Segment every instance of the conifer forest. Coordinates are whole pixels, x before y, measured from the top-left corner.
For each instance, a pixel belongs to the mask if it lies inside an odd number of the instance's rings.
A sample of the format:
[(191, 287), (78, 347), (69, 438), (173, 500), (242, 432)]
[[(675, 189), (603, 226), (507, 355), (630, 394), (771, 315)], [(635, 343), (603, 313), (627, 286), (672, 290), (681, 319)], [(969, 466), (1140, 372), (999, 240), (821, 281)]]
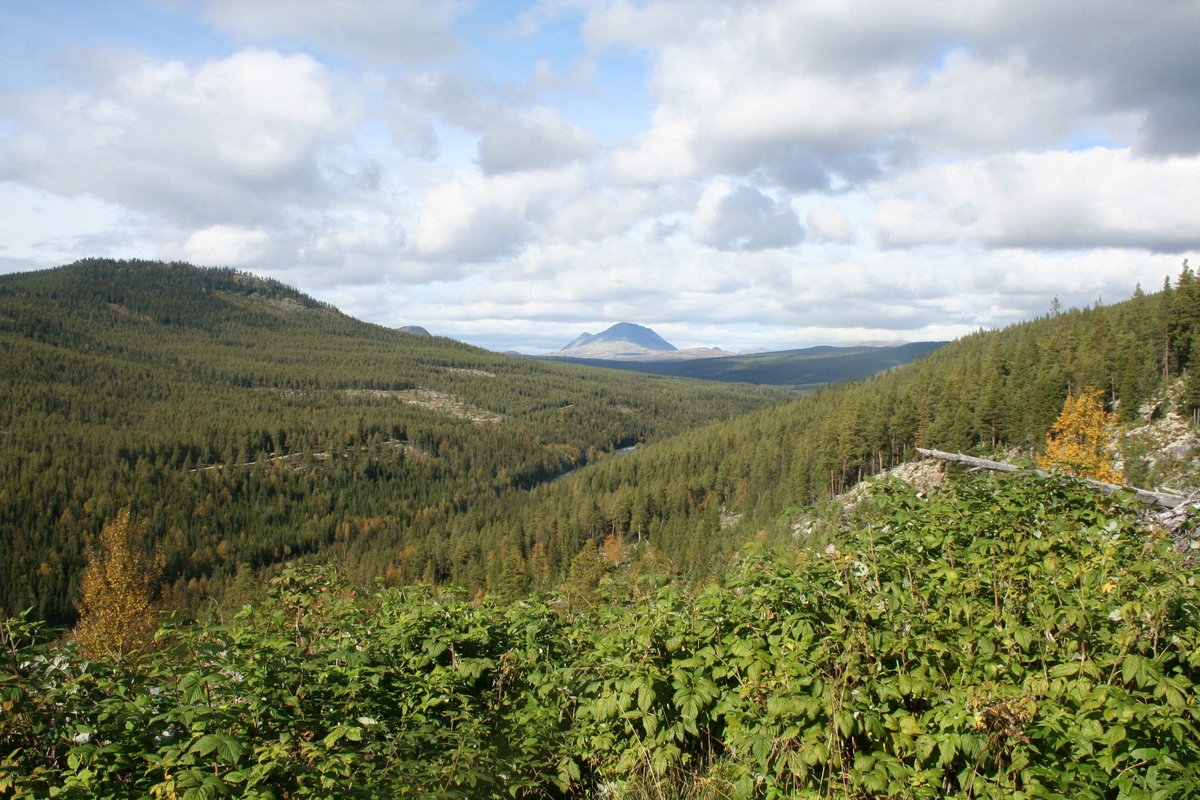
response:
[[(1147, 431), (1166, 417), (1187, 428), (1200, 410), (1200, 282), (1187, 264), (1157, 292), (1131, 287), (1132, 297), (964, 336), (903, 367), (814, 390), (697, 380), (516, 357), (361, 322), (274, 280), (180, 263), (92, 260), (0, 280), (0, 798), (684, 798), (1187, 798), (1200, 788), (1200, 593), (1190, 528), (1157, 527), (1131, 493), (1101, 494), (1078, 476), (1149, 488), (1195, 479), (1188, 461), (1156, 453)], [(1049, 468), (1049, 476), (980, 473), (949, 466), (940, 486), (913, 488), (896, 469), (918, 460), (918, 446)]]

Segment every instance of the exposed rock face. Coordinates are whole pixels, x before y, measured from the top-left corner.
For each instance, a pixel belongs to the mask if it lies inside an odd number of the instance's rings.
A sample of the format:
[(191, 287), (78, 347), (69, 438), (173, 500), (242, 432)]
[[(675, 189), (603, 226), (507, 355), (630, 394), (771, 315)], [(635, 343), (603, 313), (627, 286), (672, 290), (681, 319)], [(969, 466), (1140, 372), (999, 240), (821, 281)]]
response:
[(945, 462), (931, 459), (923, 459), (902, 463), (877, 475), (863, 480), (835, 498), (848, 514), (861, 501), (871, 496), (872, 486), (878, 480), (889, 477), (894, 477), (910, 485), (921, 494), (928, 494), (940, 487), (945, 479)]
[(1156, 467), (1166, 459), (1183, 460), (1192, 458), (1200, 449), (1200, 442), (1190, 422), (1179, 415), (1173, 409), (1164, 416), (1144, 426), (1130, 430), (1125, 436), (1131, 438), (1140, 439), (1145, 443), (1147, 451), (1147, 459), (1151, 468)]
[(942, 485), (945, 479), (945, 462), (929, 459), (902, 463), (883, 474), (895, 477), (909, 484), (920, 493), (928, 494)]
[(1137, 412), (1145, 423), (1136, 427), (1126, 427), (1114, 437), (1113, 448), (1119, 455), (1113, 460), (1124, 471), (1127, 481), (1140, 485), (1144, 488), (1189, 491), (1200, 486), (1200, 438), (1188, 412), (1179, 413), (1183, 381), (1176, 380), (1156, 397), (1141, 405)]

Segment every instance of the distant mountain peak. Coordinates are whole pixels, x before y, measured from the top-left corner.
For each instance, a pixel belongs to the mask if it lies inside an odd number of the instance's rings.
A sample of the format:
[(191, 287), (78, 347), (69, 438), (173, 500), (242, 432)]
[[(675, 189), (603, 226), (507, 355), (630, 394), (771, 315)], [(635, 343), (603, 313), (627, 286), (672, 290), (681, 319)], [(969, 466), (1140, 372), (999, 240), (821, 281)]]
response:
[(596, 338), (595, 335), (591, 334), (588, 332), (585, 332), (561, 349), (563, 350), (567, 350), (585, 345), (589, 342)]
[(676, 347), (668, 342), (648, 327), (621, 321), (602, 332), (594, 335), (586, 332), (564, 347), (561, 352), (569, 352), (572, 356), (598, 358), (616, 358), (677, 351)]
[(397, 330), (408, 333), (428, 337), (432, 335), (423, 327), (415, 325), (406, 325), (398, 328)]

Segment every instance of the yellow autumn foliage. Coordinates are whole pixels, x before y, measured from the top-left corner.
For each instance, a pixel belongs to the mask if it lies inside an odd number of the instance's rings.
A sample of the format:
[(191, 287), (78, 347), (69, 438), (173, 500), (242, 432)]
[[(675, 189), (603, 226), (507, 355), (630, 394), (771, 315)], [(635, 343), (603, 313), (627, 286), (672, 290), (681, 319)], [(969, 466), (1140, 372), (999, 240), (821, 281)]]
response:
[(103, 527), (98, 545), (93, 551), (82, 580), (81, 597), (77, 607), (81, 615), (74, 634), (83, 654), (90, 659), (105, 656), (119, 662), (139, 655), (152, 647), (157, 626), (157, 612), (153, 603), (153, 587), (160, 565), (148, 562), (137, 547), (144, 528), (132, 522), (128, 510), (122, 510), (115, 520)]
[(1077, 476), (1119, 485), (1123, 479), (1121, 472), (1115, 469), (1107, 450), (1111, 430), (1116, 418), (1104, 409), (1101, 392), (1089, 388), (1076, 395), (1067, 397), (1062, 412), (1052, 427), (1049, 435), (1045, 455), (1038, 461), (1042, 469), (1058, 469)]

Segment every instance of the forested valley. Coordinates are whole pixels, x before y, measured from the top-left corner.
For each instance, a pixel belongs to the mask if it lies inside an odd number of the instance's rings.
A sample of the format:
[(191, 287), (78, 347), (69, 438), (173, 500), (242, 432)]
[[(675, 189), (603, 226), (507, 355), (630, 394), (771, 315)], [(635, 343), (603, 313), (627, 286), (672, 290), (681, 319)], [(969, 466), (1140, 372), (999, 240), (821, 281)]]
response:
[[(241, 571), (245, 584), (256, 571), (337, 545), (372, 548), (370, 540), (385, 534), (390, 545), (414, 521), (528, 488), (623, 446), (667, 436), (704, 422), (730, 417), (786, 398), (783, 390), (661, 379), (501, 356), (448, 339), (422, 337), (362, 323), (279, 283), (225, 270), (146, 262), (85, 261), (47, 272), (0, 276), (0, 540), (0, 609), (69, 622), (88, 543), (119, 509), (127, 508), (148, 527), (146, 547), (164, 556), (164, 582), (173, 602), (196, 603), (221, 591)], [(483, 549), (457, 557), (478, 584), (484, 580)], [(448, 577), (440, 563), (429, 564), (431, 581)]]
[[(549, 589), (569, 576), (571, 558), (590, 542), (601, 543), (607, 538), (649, 545), (645, 552), (685, 577), (702, 579), (720, 574), (745, 540), (758, 535), (791, 535), (790, 515), (799, 507), (831, 498), (863, 478), (915, 457), (916, 446), (976, 453), (1020, 448), (1027, 459), (1041, 451), (1069, 392), (1100, 389), (1121, 419), (1134, 420), (1144, 402), (1161, 397), (1163, 387), (1200, 356), (1193, 344), (1200, 332), (1200, 285), (1186, 266), (1175, 287), (1149, 296), (1139, 289), (1131, 299), (1114, 305), (1064, 311), (999, 331), (982, 331), (945, 346), (917, 362), (858, 383), (835, 386), (676, 436), (623, 458), (596, 463), (566, 481), (538, 487), (530, 493), (491, 498), (464, 509), (446, 508), (414, 521), (391, 546), (370, 551), (360, 543), (343, 545), (360, 580), (389, 569), (404, 582), (419, 581), (430, 563), (457, 584), (476, 587), (480, 578), (470, 572), (477, 547), (491, 554), (487, 588), (518, 596), (529, 588)], [(1149, 481), (1136, 441), (1129, 446), (1126, 471), (1132, 481)], [(1200, 369), (1190, 372), (1183, 402), (1189, 409), (1200, 405)]]
[[(505, 357), (449, 340), (409, 335), (358, 322), (277, 282), (185, 265), (98, 261), (0, 279), (0, 353), (5, 371), (0, 498), (4, 578), (0, 607), (58, 621), (70, 621), (87, 542), (118, 509), (127, 507), (148, 526), (146, 546), (163, 554), (164, 580), (174, 603), (193, 604), (237, 586), (235, 604), (261, 583), (257, 573), (296, 558), (341, 559), (357, 580), (445, 583), (513, 596), (558, 584), (585, 543), (610, 537), (649, 545), (677, 571), (698, 579), (718, 572), (746, 538), (769, 528), (785, 510), (833, 496), (866, 476), (911, 458), (917, 445), (976, 452), (1013, 447), (1036, 453), (1071, 389), (1101, 388), (1124, 420), (1189, 365), (1200, 321), (1200, 288), (1186, 266), (1172, 288), (1115, 304), (1055, 313), (1028, 323), (967, 336), (902, 369), (798, 397), (767, 387), (685, 381)], [(639, 451), (616, 459), (613, 452), (639, 441)], [(590, 463), (567, 480), (548, 480)]]
[(0, 279), (0, 354), (5, 368), (0, 496), (5, 620), (0, 625), (0, 797), (499, 798), (1188, 798), (1200, 783), (1200, 595), (1195, 517), (1169, 534), (1128, 494), (1104, 495), (1070, 475), (975, 475), (951, 469), (943, 486), (921, 491), (883, 473), (929, 446), (1034, 464), (1073, 397), (1099, 398), (1098, 419), (1126, 482), (1151, 487), (1170, 479), (1200, 486), (1195, 448), (1164, 459), (1137, 434), (1164, 422), (1192, 436), (1200, 403), (1200, 283), (1188, 267), (1160, 292), (1073, 310), (962, 338), (909, 365), (806, 395), (525, 360), (363, 324), (282, 285), (235, 272), (161, 263), (95, 261)]

